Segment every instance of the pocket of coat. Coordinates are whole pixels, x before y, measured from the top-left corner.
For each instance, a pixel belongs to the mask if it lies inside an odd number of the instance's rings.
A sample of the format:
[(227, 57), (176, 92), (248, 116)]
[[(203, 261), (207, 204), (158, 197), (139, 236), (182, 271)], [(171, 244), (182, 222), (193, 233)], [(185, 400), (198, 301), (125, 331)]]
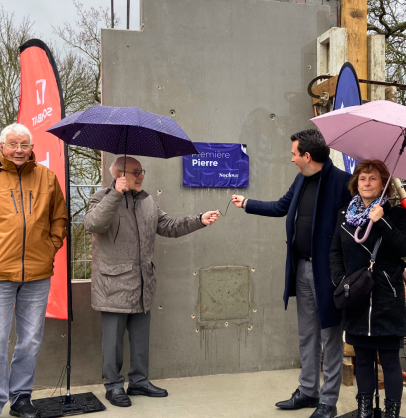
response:
[(56, 253), (56, 248), (51, 238), (52, 237), (48, 237), (51, 244), (52, 257), (55, 257)]
[(132, 240), (131, 235), (129, 230), (129, 226), (126, 218), (122, 216), (117, 216), (113, 218), (112, 229), (113, 233), (110, 239), (112, 240), (114, 245), (122, 245), (127, 243)]
[(13, 203), (14, 209), (16, 214), (18, 214), (18, 211), (15, 198), (13, 190), (11, 188), (11, 196)]
[(115, 232), (114, 244), (116, 243), (117, 237), (119, 233), (120, 229), (121, 221), (121, 217), (119, 217), (118, 225), (116, 233)]
[(111, 265), (103, 264), (99, 263), (99, 269), (100, 273), (105, 275), (112, 276), (117, 276), (124, 273), (131, 271), (133, 267), (134, 266), (130, 263)]
[(31, 215), (32, 211), (32, 192), (30, 189), (29, 194), (29, 215)]
[[(14, 204), (11, 188), (5, 188), (7, 189), (2, 188), (0, 183), (0, 221), (2, 224), (3, 231), (8, 222), (14, 223), (16, 215), (20, 218), (20, 214), (17, 214), (18, 210)], [(3, 228), (3, 222), (5, 226)]]
[(113, 306), (117, 308), (128, 308), (127, 303), (136, 293), (141, 294), (141, 288), (138, 290), (134, 279), (133, 265), (129, 263), (112, 265), (108, 265), (103, 263), (104, 264), (99, 264), (100, 281), (100, 285), (103, 290), (104, 296), (109, 299), (109, 306)]

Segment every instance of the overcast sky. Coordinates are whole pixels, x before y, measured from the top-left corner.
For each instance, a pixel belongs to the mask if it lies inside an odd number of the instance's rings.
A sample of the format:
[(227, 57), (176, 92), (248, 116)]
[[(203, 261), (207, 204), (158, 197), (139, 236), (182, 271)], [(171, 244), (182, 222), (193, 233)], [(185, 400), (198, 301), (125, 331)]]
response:
[[(0, 0), (0, 4), (3, 6), (4, 10), (10, 13), (14, 11), (15, 22), (19, 22), (23, 17), (28, 15), (31, 21), (35, 21), (34, 28), (37, 37), (47, 42), (51, 40), (62, 46), (63, 44), (53, 32), (52, 27), (62, 26), (66, 21), (73, 25), (77, 19), (76, 10), (73, 4), (72, 0)], [(118, 28), (126, 29), (126, 16), (127, 0), (114, 0), (114, 7), (116, 15), (120, 18), (121, 22)], [(130, 29), (138, 30), (140, 18), (139, 15), (139, 0), (131, 0), (130, 13)], [(111, 0), (80, 0), (86, 9), (93, 7), (111, 8)]]

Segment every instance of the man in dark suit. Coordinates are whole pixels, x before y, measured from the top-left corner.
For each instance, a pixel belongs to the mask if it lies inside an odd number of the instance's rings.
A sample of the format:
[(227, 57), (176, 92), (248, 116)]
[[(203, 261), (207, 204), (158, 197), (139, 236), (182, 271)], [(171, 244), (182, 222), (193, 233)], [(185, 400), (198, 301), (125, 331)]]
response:
[[(299, 347), (302, 369), (299, 379), (300, 384), (289, 400), (279, 402), (275, 405), (282, 409), (298, 409), (308, 407), (317, 407), (310, 418), (331, 418), (337, 415), (336, 405), (341, 382), (343, 349), (340, 311), (335, 308), (333, 298), (335, 287), (331, 280), (329, 264), (329, 250), (336, 223), (337, 214), (340, 207), (350, 202), (351, 198), (347, 185), (350, 175), (335, 167), (329, 157), (329, 150), (319, 130), (310, 129), (292, 135), (292, 160), (299, 172), (287, 193), (277, 201), (267, 202), (247, 199), (240, 195), (232, 195), (232, 201), (235, 206), (245, 209), (246, 213), (274, 217), (286, 216), (287, 248), (284, 301), (287, 309), (289, 297), (296, 296), (297, 304), (299, 339)], [(324, 376), (324, 383), (320, 390), (320, 368), (322, 348), (324, 352), (323, 370)]]

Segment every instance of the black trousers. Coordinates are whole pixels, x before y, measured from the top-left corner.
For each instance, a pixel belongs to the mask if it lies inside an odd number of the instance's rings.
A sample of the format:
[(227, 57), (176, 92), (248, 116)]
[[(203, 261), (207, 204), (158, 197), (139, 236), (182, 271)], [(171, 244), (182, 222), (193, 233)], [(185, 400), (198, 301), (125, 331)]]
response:
[(358, 388), (358, 393), (365, 393), (372, 396), (374, 394), (376, 377), (375, 376), (374, 362), (376, 357), (377, 350), (379, 354), (379, 359), (383, 370), (385, 386), (385, 395), (387, 399), (401, 401), (403, 390), (403, 379), (399, 356), (399, 349), (377, 349), (360, 347), (354, 346), (356, 357), (356, 377)]
[(128, 330), (130, 347), (130, 369), (128, 373), (130, 387), (144, 386), (148, 381), (149, 358), (150, 312), (142, 313), (129, 314), (109, 312), (101, 312), (102, 323), (103, 365), (103, 374), (106, 379), (105, 386), (106, 390), (124, 387), (125, 378), (121, 373), (123, 362), (124, 334), (126, 329)]

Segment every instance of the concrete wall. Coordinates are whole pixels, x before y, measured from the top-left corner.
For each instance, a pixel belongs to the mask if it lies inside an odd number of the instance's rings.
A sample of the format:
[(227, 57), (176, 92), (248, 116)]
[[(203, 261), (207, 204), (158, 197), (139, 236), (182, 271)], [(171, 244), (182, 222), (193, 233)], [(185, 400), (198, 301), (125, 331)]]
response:
[[(309, 81), (316, 76), (316, 38), (330, 28), (329, 8), (325, 6), (255, 0), (148, 0), (143, 3), (144, 31), (102, 30), (103, 105), (138, 106), (149, 111), (165, 115), (175, 110), (174, 118), (194, 141), (246, 143), (250, 159), (250, 188), (237, 190), (182, 188), (182, 159), (163, 160), (139, 158), (147, 172), (144, 187), (171, 216), (179, 217), (212, 209), (225, 210), (233, 192), (252, 198), (267, 200), (278, 199), (287, 191), (297, 172), (290, 160), (290, 134), (311, 127), (312, 107), (306, 91)], [(184, 376), (280, 369), (299, 367), (299, 362), (295, 298), (291, 300), (288, 312), (284, 311), (282, 299), (284, 286), (285, 242), (285, 221), (249, 215), (231, 205), (227, 215), (212, 226), (177, 240), (166, 239), (158, 236), (154, 261), (157, 268), (158, 289), (152, 311), (150, 374), (152, 379)], [(73, 287), (74, 319), (73, 327), (72, 384), (81, 384), (102, 381), (100, 314), (90, 309), (90, 283), (75, 283)], [(66, 360), (66, 321), (47, 319), (43, 347), (38, 364), (36, 386), (55, 386)], [(228, 318), (200, 317), (201, 294), (214, 290), (217, 281), (209, 274), (212, 270), (226, 284), (215, 289), (225, 289), (238, 272), (243, 272), (239, 289), (242, 296), (240, 309), (235, 298), (227, 298), (219, 291), (217, 303), (227, 304)], [(106, 154), (104, 172), (106, 182), (111, 181), (106, 169), (115, 157)], [(124, 371), (128, 370), (128, 349)]]
[[(102, 30), (103, 105), (116, 106), (138, 106), (154, 113), (169, 115), (171, 110), (175, 111), (174, 118), (194, 141), (246, 143), (250, 159), (250, 188), (237, 190), (182, 188), (182, 159), (163, 160), (139, 158), (147, 172), (143, 186), (172, 217), (179, 217), (212, 209), (225, 210), (233, 192), (264, 200), (277, 199), (287, 191), (297, 172), (290, 162), (290, 134), (311, 126), (312, 108), (306, 90), (308, 83), (316, 74), (316, 38), (330, 27), (328, 7), (256, 0), (149, 0), (143, 3), (144, 31)], [(154, 261), (157, 268), (158, 289), (152, 312), (151, 377), (168, 377), (267, 370), (299, 366), (295, 299), (291, 301), (288, 312), (284, 311), (282, 299), (284, 285), (285, 243), (284, 219), (270, 219), (248, 215), (232, 206), (227, 216), (212, 226), (188, 236), (175, 240), (158, 237)], [(250, 270), (250, 315), (243, 320), (232, 317), (207, 323), (200, 321), (199, 269), (215, 266), (248, 266)], [(107, 155), (105, 161), (106, 184), (110, 182), (108, 167), (116, 156)], [(218, 295), (217, 303), (232, 303)]]

